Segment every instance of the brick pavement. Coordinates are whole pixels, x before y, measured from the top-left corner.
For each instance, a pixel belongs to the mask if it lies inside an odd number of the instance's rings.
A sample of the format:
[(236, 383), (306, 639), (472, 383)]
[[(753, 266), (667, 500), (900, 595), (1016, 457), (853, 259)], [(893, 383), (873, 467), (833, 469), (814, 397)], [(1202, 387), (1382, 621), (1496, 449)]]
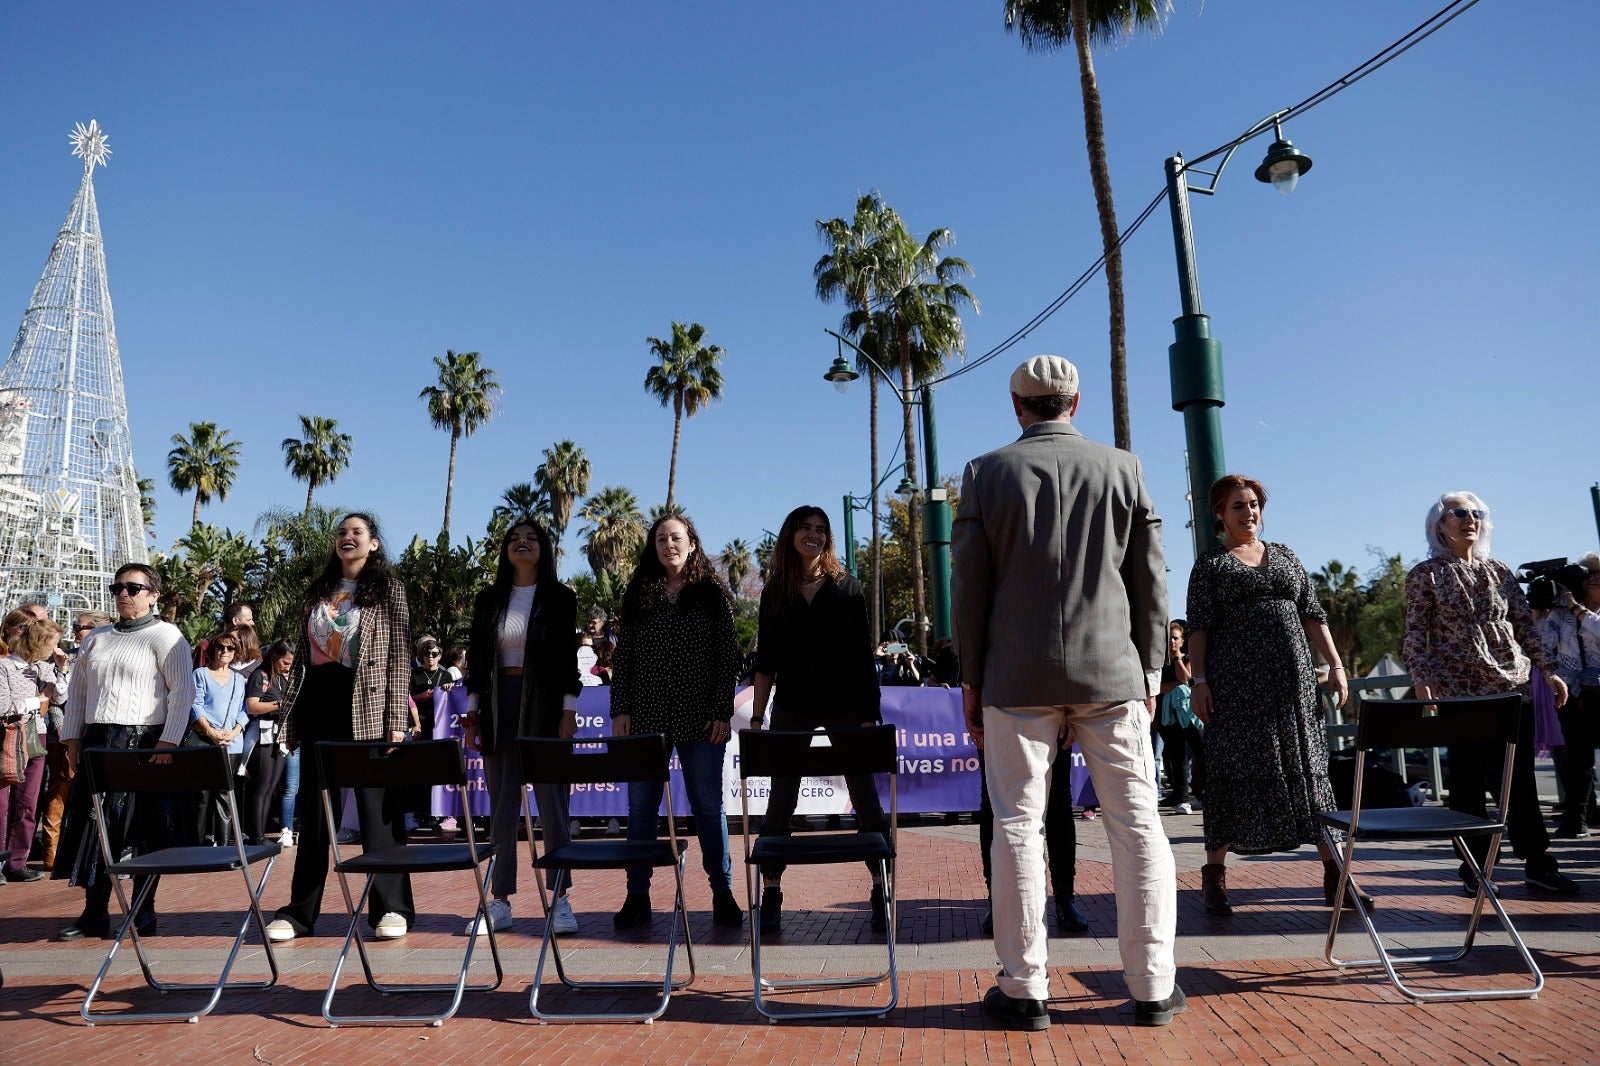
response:
[[(973, 827), (928, 825), (903, 832), (900, 881), (901, 1007), (884, 1021), (765, 1025), (750, 1005), (747, 949), (742, 935), (711, 927), (706, 881), (691, 853), (687, 884), (701, 977), (654, 1026), (539, 1026), (527, 1016), (527, 992), (541, 925), (531, 884), (522, 885), (517, 929), (504, 939), (508, 980), (499, 992), (468, 996), (459, 1015), (440, 1028), (327, 1029), (318, 1012), (335, 950), (340, 903), (331, 887), (320, 936), (281, 948), (284, 982), (272, 992), (226, 995), (217, 1011), (194, 1025), (86, 1027), (76, 1013), (105, 946), (46, 944), (46, 937), (76, 913), (81, 896), (60, 881), (0, 886), (0, 961), (8, 980), (0, 995), (0, 1062), (47, 1064), (106, 1060), (167, 1063), (202, 1054), (208, 1066), (236, 1063), (586, 1063), (593, 1062), (758, 1063), (1127, 1062), (1593, 1062), (1600, 1058), (1593, 1004), (1600, 993), (1600, 839), (1557, 844), (1567, 869), (1585, 882), (1585, 895), (1570, 901), (1528, 894), (1513, 861), (1500, 878), (1508, 908), (1535, 948), (1549, 982), (1539, 1000), (1410, 1006), (1374, 975), (1337, 976), (1320, 959), (1326, 914), (1313, 853), (1239, 860), (1229, 865), (1235, 918), (1205, 916), (1199, 900), (1199, 816), (1166, 819), (1179, 869), (1179, 978), (1192, 1007), (1168, 1029), (1134, 1029), (1117, 964), (1108, 855), (1100, 822), (1080, 821), (1078, 900), (1093, 925), (1090, 936), (1052, 939), (1053, 1026), (1046, 1034), (1006, 1034), (986, 1029), (976, 1003), (992, 980), (995, 957), (980, 933), (981, 874)], [(868, 929), (864, 870), (807, 879), (799, 868), (785, 882), (791, 916), (766, 961), (778, 972), (804, 973), (872, 965), (874, 939)], [(1464, 918), (1468, 901), (1449, 891), (1447, 864), (1394, 847), (1366, 886), (1380, 897), (1382, 922), (1415, 944), (1436, 939), (1445, 917)], [(623, 895), (620, 876), (589, 875), (573, 891), (583, 932), (571, 941), (573, 970), (592, 974), (648, 969), (666, 927), (667, 883), (657, 877), (657, 918), (645, 936), (616, 935), (608, 919)], [(394, 973), (446, 974), (461, 947), (460, 885), (435, 878), (418, 880), (419, 922), (412, 935), (374, 951)], [(235, 885), (188, 878), (162, 886), (162, 912), (203, 909), (197, 925), (165, 918), (152, 950), (178, 968), (197, 969), (220, 955), (231, 919), (210, 903)], [(1512, 952), (1491, 921), (1475, 959), (1456, 981), (1479, 982)], [(150, 1003), (131, 961), (111, 983), (122, 1003)], [(292, 854), (286, 854), (266, 895), (270, 906), (284, 899)], [(259, 967), (258, 949), (239, 964), (241, 974)], [(370, 994), (357, 989), (347, 1003), (355, 1008)]]

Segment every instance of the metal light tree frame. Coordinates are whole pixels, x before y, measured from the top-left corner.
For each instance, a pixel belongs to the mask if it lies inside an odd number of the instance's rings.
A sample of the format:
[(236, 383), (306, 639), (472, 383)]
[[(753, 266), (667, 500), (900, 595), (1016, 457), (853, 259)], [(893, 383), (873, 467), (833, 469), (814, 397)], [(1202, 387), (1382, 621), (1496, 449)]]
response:
[(43, 602), (57, 621), (81, 610), (110, 610), (111, 602), (106, 587), (118, 565), (148, 560), (121, 368), (92, 176), (110, 153), (104, 132), (93, 119), (86, 127), (79, 123), (69, 139), (84, 168), (81, 183), (23, 318), (9, 357), (0, 372), (0, 612), (25, 601)]

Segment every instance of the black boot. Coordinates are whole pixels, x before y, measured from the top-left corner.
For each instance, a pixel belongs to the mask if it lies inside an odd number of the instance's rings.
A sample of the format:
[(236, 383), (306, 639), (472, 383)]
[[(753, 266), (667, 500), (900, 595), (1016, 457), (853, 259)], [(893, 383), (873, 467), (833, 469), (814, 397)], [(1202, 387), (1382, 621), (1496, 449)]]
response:
[(872, 887), (869, 901), (871, 913), (871, 929), (876, 932), (886, 931), (888, 923), (886, 898), (883, 886), (875, 883)]
[(764, 888), (761, 899), (759, 917), (761, 934), (774, 935), (781, 931), (783, 894), (780, 888), (774, 885), (770, 885)]

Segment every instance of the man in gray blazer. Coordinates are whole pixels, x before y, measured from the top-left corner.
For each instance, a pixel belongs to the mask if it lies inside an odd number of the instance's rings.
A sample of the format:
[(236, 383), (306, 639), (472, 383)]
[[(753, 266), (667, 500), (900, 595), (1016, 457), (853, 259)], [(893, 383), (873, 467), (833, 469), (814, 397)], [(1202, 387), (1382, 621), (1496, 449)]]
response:
[(1011, 376), (1011, 400), (1023, 436), (967, 464), (954, 529), (954, 623), (963, 679), (963, 706), (972, 736), (985, 753), (996, 830), (992, 854), (995, 945), (1003, 970), (982, 1003), (986, 1014), (1002, 1026), (1033, 1031), (1049, 1027), (1043, 818), (1051, 769), (1068, 738), (1076, 741), (1089, 767), (1112, 849), (1121, 955), (1138, 1025), (1165, 1025), (1187, 1005), (1174, 980), (1175, 876), (1171, 849), (1160, 823), (1149, 730), (1166, 649), (1165, 575), (1159, 528), (1136, 456), (1085, 439), (1070, 423), (1079, 401), (1077, 369), (1064, 358), (1042, 354), (1023, 363)]

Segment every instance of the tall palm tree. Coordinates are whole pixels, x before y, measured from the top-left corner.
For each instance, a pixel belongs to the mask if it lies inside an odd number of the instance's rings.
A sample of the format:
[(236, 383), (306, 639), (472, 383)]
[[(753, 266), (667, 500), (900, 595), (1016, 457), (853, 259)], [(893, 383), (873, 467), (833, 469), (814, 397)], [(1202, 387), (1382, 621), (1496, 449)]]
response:
[(676, 468), (683, 418), (694, 416), (703, 406), (721, 400), (723, 381), (719, 365), (726, 351), (720, 346), (703, 344), (705, 329), (701, 324), (672, 321), (670, 341), (654, 337), (646, 337), (652, 355), (658, 362), (647, 371), (643, 387), (664, 406), (673, 408), (675, 420), (666, 506), (670, 509), (674, 503)]
[(442, 532), (448, 538), (454, 478), (458, 442), (463, 437), (470, 437), (493, 416), (497, 400), (502, 391), (494, 371), (482, 365), (478, 352), (457, 353), (447, 349), (446, 357), (433, 359), (438, 375), (438, 382), (421, 390), (418, 398), (426, 400), (430, 419), (434, 427), (450, 432), (450, 450)]
[(548, 525), (550, 517), (549, 497), (531, 483), (524, 482), (512, 485), (502, 493), (500, 501), (492, 508), (486, 539), (497, 548), (513, 521), (529, 516)]
[[(902, 395), (909, 399), (917, 381), (936, 375), (949, 357), (961, 355), (965, 349), (965, 335), (960, 314), (961, 304), (978, 311), (977, 301), (959, 278), (972, 274), (970, 266), (961, 258), (941, 254), (956, 238), (947, 228), (935, 229), (921, 242), (911, 234), (897, 214), (893, 214), (880, 241), (878, 286), (883, 314), (888, 315), (892, 351), (897, 349)], [(916, 646), (919, 653), (926, 655), (925, 600), (919, 507), (909, 510)], [(913, 416), (909, 400), (903, 404), (906, 475), (913, 484), (919, 484)]]
[(283, 439), (281, 446), (285, 454), (285, 466), (295, 479), (307, 481), (308, 487), (304, 513), (310, 513), (315, 488), (333, 481), (350, 466), (353, 439), (349, 434), (339, 433), (337, 420), (318, 416), (299, 415), (303, 437)]
[(141, 516), (144, 529), (147, 538), (153, 538), (155, 534), (155, 522), (157, 510), (157, 503), (155, 495), (155, 484), (153, 478), (139, 478), (136, 482), (140, 497)]
[(1171, 0), (1005, 0), (1004, 15), (1006, 30), (1018, 33), (1024, 47), (1031, 51), (1052, 51), (1073, 43), (1078, 60), (1086, 142), (1104, 252), (1110, 311), (1110, 363), (1115, 444), (1119, 449), (1132, 450), (1127, 382), (1122, 258), (1106, 153), (1101, 99), (1093, 63), (1092, 45), (1115, 42), (1141, 31), (1159, 33), (1171, 11)]
[(167, 457), (169, 483), (178, 493), (193, 492), (195, 496), (191, 526), (198, 524), (200, 507), (214, 498), (224, 501), (237, 476), (242, 444), (229, 438), (228, 431), (219, 429), (214, 422), (190, 423), (190, 435), (187, 439), (180, 434), (174, 434), (171, 439), (173, 446)]
[(605, 571), (619, 575), (646, 532), (647, 524), (634, 493), (622, 486), (606, 486), (584, 503), (578, 514), (586, 523), (582, 530), (585, 541), (585, 552), (591, 567), (597, 576)]
[(592, 472), (591, 464), (584, 451), (571, 440), (563, 440), (543, 450), (544, 462), (535, 472), (535, 483), (546, 495), (549, 501), (550, 516), (558, 549), (571, 520), (576, 501), (589, 493)]
[[(828, 249), (813, 267), (817, 298), (827, 303), (842, 298), (847, 309), (843, 328), (882, 366), (887, 363), (879, 357), (875, 336), (865, 329), (873, 314), (880, 240), (891, 212), (876, 190), (859, 197), (852, 220), (841, 218), (815, 221), (817, 234)], [(882, 584), (879, 543), (882, 522), (877, 492), (872, 493), (872, 557), (870, 622), (875, 639), (882, 629), (880, 611)], [(869, 361), (857, 355), (857, 371), (866, 377), (869, 385), (870, 451), (869, 486), (877, 486), (879, 465), (878, 439), (879, 391), (878, 374)], [(853, 328), (852, 316), (860, 316)]]
[(722, 560), (727, 576), (730, 589), (736, 597), (740, 594), (740, 590), (745, 580), (750, 576), (755, 564), (752, 550), (749, 544), (741, 538), (736, 538), (724, 547), (722, 553)]

